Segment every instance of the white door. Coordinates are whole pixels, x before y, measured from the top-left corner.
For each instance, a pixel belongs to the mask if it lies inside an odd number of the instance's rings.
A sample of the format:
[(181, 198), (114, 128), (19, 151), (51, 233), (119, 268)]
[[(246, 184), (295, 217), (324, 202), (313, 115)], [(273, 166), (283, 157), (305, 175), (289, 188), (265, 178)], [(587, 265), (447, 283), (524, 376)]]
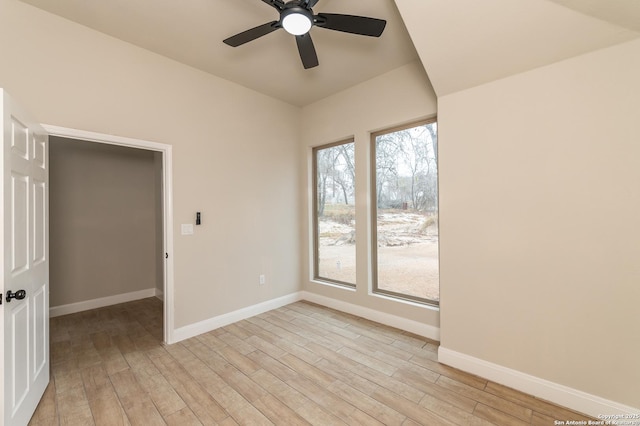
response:
[(48, 136), (40, 126), (34, 121), (0, 89), (2, 133), (0, 204), (1, 232), (0, 259), (3, 273), (0, 291), (2, 299), (0, 323), (0, 383), (3, 392), (0, 403), (4, 425), (18, 426), (27, 424), (35, 410), (49, 381), (49, 305), (48, 282), (49, 278), (48, 239)]

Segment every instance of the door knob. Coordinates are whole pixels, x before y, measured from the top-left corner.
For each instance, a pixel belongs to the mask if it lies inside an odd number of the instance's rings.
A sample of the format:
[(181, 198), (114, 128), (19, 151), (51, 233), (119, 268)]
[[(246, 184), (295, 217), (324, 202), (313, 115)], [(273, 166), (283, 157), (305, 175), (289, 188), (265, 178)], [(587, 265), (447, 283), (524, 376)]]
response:
[(13, 293), (13, 292), (9, 290), (6, 295), (6, 301), (7, 303), (11, 302), (12, 299), (21, 300), (25, 298), (26, 296), (26, 291), (24, 290), (18, 290), (17, 292)]

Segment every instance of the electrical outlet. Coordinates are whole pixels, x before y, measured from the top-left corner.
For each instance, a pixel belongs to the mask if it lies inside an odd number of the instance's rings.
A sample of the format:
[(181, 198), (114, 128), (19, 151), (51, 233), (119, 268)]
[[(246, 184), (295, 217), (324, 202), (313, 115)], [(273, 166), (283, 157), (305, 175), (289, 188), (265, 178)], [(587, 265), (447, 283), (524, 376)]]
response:
[(262, 273), (259, 277), (259, 285), (264, 285), (266, 282), (266, 276), (263, 274)]

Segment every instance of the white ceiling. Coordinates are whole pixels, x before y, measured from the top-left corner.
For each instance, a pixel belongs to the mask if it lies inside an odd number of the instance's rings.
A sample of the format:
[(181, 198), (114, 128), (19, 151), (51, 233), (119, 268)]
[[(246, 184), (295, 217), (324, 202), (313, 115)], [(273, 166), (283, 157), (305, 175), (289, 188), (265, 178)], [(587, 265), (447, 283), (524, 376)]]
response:
[(553, 2), (574, 10), (628, 29), (640, 32), (640, 2), (637, 0), (549, 0)]
[(21, 0), (37, 7), (133, 44), (295, 105), (303, 106), (416, 60), (420, 59), (437, 94), (441, 96), (581, 54), (640, 37), (640, 0), (320, 0), (313, 12), (340, 13), (375, 17), (388, 20), (384, 34), (378, 39), (315, 28), (311, 31), (321, 66), (305, 71), (300, 62), (294, 37), (280, 30), (237, 48), (232, 48), (222, 43), (224, 38), (278, 18), (276, 10), (258, 0)]
[(280, 30), (236, 48), (225, 45), (221, 40), (247, 29), (278, 19), (278, 11), (259, 0), (21, 0), (27, 3), (117, 38), (295, 105), (305, 105), (419, 59), (393, 0), (320, 0), (313, 12), (339, 13), (368, 16), (387, 20), (387, 26), (380, 39), (338, 32), (315, 27), (311, 32), (320, 63), (318, 67), (306, 70), (302, 67), (294, 37)]
[[(640, 0), (416, 0), (395, 0), (427, 73), (437, 95), (442, 96), (588, 52), (637, 38), (640, 34), (631, 29), (640, 29)], [(426, 22), (424, 17), (434, 17)]]

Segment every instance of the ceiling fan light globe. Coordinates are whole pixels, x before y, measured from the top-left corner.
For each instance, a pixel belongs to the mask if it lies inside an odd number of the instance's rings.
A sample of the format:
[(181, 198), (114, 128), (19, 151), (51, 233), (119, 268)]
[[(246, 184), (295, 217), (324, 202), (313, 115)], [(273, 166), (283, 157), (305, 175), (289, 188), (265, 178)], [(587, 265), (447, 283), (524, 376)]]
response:
[(309, 17), (304, 14), (300, 13), (290, 13), (282, 18), (282, 27), (289, 33), (293, 35), (299, 35), (306, 34), (310, 30), (312, 26), (312, 22)]

